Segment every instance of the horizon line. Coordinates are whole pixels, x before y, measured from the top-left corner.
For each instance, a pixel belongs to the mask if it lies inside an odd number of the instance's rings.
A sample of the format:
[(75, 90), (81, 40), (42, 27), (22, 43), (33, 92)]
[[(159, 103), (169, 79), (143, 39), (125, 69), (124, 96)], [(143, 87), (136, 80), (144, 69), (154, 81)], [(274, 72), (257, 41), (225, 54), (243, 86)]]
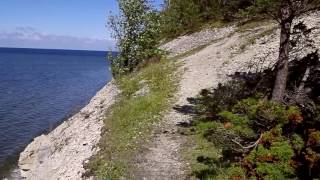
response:
[(67, 49), (51, 48), (35, 48), (29, 47), (31, 48), (23, 47), (4, 47), (0, 46), (1, 49), (26, 49), (41, 50), (58, 50), (73, 51), (87, 51), (102, 52), (118, 52), (114, 50), (92, 50), (76, 49)]

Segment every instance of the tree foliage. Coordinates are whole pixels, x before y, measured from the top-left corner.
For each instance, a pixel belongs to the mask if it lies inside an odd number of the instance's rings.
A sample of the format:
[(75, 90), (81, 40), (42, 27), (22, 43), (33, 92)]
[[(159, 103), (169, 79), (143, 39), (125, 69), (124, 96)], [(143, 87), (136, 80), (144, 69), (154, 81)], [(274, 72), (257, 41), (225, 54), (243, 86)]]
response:
[(227, 21), (232, 21), (239, 18), (241, 12), (251, 5), (252, 5), (252, 0), (169, 0), (167, 5), (163, 12), (163, 22), (161, 27), (162, 33), (162, 37), (167, 38), (172, 38), (177, 36), (183, 33), (191, 32), (197, 30), (203, 24), (210, 21), (214, 22)]
[[(209, 22), (216, 23), (221, 23), (235, 21), (243, 19), (268, 18), (272, 15), (272, 17), (277, 17), (281, 3), (287, 1), (275, 0), (167, 0), (167, 5), (166, 5), (162, 15), (163, 22), (161, 27), (162, 33), (162, 37), (167, 38), (173, 38), (183, 33), (191, 32), (196, 30), (204, 24)], [(309, 0), (305, 9), (311, 9), (320, 6), (320, 0)], [(298, 0), (289, 0), (293, 2)]]
[(200, 23), (200, 19), (199, 17), (200, 13), (199, 6), (192, 0), (172, 0), (168, 6), (167, 9), (164, 10), (162, 14), (162, 22), (161, 31), (162, 37), (170, 37), (168, 38), (174, 37), (183, 33), (184, 32), (190, 32), (194, 30), (196, 26)]
[(111, 57), (112, 67), (112, 71), (114, 75), (124, 74), (132, 71), (140, 64), (146, 61), (155, 56), (159, 55), (159, 50), (157, 49), (158, 39), (156, 38), (159, 32), (159, 15), (152, 7), (148, 1), (144, 0), (118, 0), (119, 7), (120, 13), (118, 16), (110, 16), (109, 20), (109, 24), (113, 32), (113, 36), (117, 41), (117, 45), (119, 53), (119, 56), (115, 57)]

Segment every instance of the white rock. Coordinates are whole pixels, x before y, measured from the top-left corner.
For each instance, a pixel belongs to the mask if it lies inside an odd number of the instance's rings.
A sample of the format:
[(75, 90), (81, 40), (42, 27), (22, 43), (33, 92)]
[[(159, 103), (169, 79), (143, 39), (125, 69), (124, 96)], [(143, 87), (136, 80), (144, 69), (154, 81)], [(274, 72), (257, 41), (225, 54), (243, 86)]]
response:
[(99, 150), (95, 148), (100, 139), (100, 135), (103, 124), (103, 119), (106, 109), (113, 103), (118, 92), (114, 82), (113, 81), (104, 87), (95, 95), (87, 106), (68, 120), (63, 123), (47, 135), (42, 135), (34, 139), (20, 155), (18, 165), (20, 169), (20, 173), (23, 178), (38, 180), (75, 179), (73, 180), (81, 179), (85, 171), (83, 164), (87, 160)]

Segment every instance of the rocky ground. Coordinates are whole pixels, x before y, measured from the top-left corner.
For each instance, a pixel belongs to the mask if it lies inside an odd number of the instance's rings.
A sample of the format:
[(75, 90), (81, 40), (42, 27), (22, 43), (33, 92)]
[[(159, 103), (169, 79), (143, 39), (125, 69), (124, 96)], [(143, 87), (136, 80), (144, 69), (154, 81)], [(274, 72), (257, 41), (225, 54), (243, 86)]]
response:
[(19, 162), (19, 166), (22, 178), (37, 180), (46, 180), (69, 179), (77, 180), (82, 178), (82, 176), (85, 172), (83, 165), (88, 159), (98, 151), (97, 144), (99, 142), (101, 130), (103, 126), (103, 119), (105, 116), (105, 112), (110, 105), (114, 102), (118, 91), (113, 81), (112, 81), (100, 90), (91, 100), (89, 104), (78, 113), (59, 126), (49, 134), (40, 136), (34, 139), (20, 155)]
[[(175, 105), (182, 106), (188, 104), (187, 98), (196, 96), (202, 89), (216, 87), (219, 83), (223, 83), (228, 79), (228, 75), (232, 74), (237, 71), (254, 71), (274, 65), (278, 56), (279, 40), (279, 30), (275, 24), (271, 23), (267, 25), (247, 30), (243, 32), (237, 32), (233, 26), (212, 30), (206, 30), (190, 35), (181, 37), (162, 46), (163, 48), (171, 53), (170, 57), (182, 54), (195, 49), (201, 46), (205, 47), (189, 56), (177, 59), (184, 64), (179, 68), (182, 75)], [(137, 170), (133, 173), (134, 179), (157, 180), (182, 179), (188, 179), (188, 163), (183, 160), (180, 151), (182, 147), (188, 143), (185, 137), (178, 133), (178, 126), (191, 118), (172, 109), (170, 112), (166, 113), (161, 124), (154, 130), (153, 137), (153, 141), (147, 145), (145, 153), (138, 157), (136, 161)], [(319, 31), (320, 23), (320, 12), (314, 12), (304, 15), (296, 20), (295, 25), (303, 19), (309, 28), (316, 27), (310, 36), (316, 46), (320, 47)], [(301, 57), (314, 49), (309, 47), (303, 52), (296, 50), (291, 59)], [(303, 43), (295, 47), (298, 49), (302, 47)]]
[(169, 56), (172, 57), (185, 53), (194, 49), (200, 46), (206, 45), (212, 42), (220, 39), (225, 37), (225, 35), (233, 32), (235, 28), (235, 26), (231, 26), (229, 27), (219, 28), (207, 29), (191, 34), (182, 36), (162, 45), (161, 48), (169, 52), (170, 52)]

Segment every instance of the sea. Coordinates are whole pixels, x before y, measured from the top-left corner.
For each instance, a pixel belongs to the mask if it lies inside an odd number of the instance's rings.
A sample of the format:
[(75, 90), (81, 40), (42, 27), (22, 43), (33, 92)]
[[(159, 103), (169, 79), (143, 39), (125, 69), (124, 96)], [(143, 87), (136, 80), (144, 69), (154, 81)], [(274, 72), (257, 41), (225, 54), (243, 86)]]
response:
[(95, 94), (108, 82), (112, 79), (110, 68), (110, 64), (107, 58), (107, 52), (97, 51), (63, 50), (29, 49), (11, 48), (0, 48), (0, 179), (4, 178), (11, 169), (15, 168), (18, 158), (19, 153), (37, 136), (49, 132), (69, 117), (77, 112), (86, 105)]

